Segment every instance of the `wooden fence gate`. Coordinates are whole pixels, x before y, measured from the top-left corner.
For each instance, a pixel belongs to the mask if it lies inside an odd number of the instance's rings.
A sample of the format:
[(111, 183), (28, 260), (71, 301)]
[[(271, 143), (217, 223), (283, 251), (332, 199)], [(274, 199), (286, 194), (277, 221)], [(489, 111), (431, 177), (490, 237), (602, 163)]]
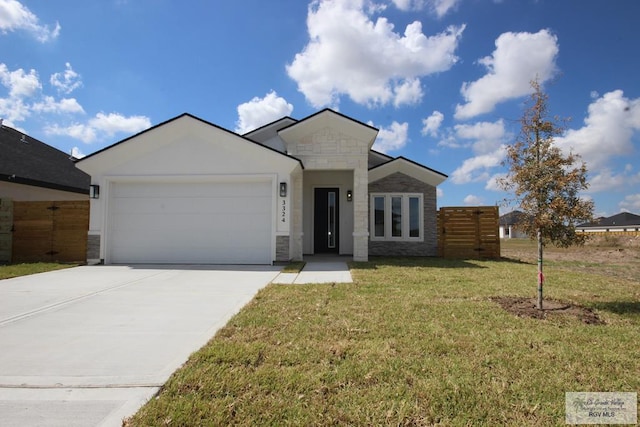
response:
[(439, 256), (447, 258), (500, 259), (499, 220), (499, 211), (497, 206), (481, 207), (445, 207), (440, 209), (438, 213), (438, 252)]
[(13, 201), (13, 228), (11, 261), (14, 263), (46, 261), (71, 262), (86, 262), (87, 234), (89, 222), (89, 201), (24, 202)]

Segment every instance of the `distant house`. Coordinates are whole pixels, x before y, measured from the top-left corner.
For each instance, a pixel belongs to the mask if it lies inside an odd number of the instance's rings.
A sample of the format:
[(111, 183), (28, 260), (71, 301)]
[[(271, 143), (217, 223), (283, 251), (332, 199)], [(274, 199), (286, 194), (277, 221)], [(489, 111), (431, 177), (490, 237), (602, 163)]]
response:
[(526, 238), (529, 236), (518, 229), (517, 226), (524, 218), (524, 213), (520, 211), (516, 210), (509, 213), (500, 216), (499, 223), (499, 234), (500, 238), (504, 239), (517, 238)]
[(608, 217), (604, 217), (598, 218), (592, 222), (580, 224), (575, 229), (579, 231), (589, 233), (596, 233), (617, 232), (621, 233), (630, 232), (640, 232), (640, 215), (627, 212), (621, 212), (621, 213)]
[(74, 159), (70, 155), (10, 127), (0, 124), (0, 199), (11, 199), (15, 201), (63, 201), (88, 200), (90, 176), (74, 166)]

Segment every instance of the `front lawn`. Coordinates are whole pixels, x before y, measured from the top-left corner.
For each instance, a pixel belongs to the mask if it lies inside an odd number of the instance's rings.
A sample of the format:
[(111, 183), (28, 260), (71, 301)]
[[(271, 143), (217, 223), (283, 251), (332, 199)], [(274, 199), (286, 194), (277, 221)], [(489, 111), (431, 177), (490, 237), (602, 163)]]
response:
[(37, 263), (28, 263), (16, 264), (0, 265), (0, 280), (10, 278), (45, 272), (50, 271), (72, 267), (76, 266), (78, 264), (71, 264), (51, 263), (39, 262)]
[(490, 298), (498, 296), (535, 297), (535, 264), (515, 261), (449, 261), (437, 259), (380, 259), (367, 263), (351, 264), (355, 284), (289, 286), (269, 285), (181, 369), (175, 373), (157, 396), (126, 424), (136, 426), (247, 425), (511, 425), (565, 425), (565, 391), (640, 391), (640, 355), (637, 342), (640, 335), (640, 282), (555, 266), (546, 270), (547, 297), (593, 308), (606, 325), (585, 324), (573, 317), (557, 316), (544, 320), (514, 317)]

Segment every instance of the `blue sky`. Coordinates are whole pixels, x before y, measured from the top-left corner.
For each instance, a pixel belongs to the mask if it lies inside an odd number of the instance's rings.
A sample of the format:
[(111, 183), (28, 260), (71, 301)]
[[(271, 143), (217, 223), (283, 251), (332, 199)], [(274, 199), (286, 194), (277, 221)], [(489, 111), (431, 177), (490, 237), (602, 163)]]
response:
[(500, 204), (509, 195), (496, 189), (495, 180), (503, 171), (504, 146), (517, 138), (523, 107), (530, 91), (529, 81), (537, 75), (549, 95), (550, 114), (571, 118), (558, 146), (579, 153), (587, 163), (591, 187), (584, 196), (594, 200), (596, 215), (612, 215), (622, 210), (640, 213), (640, 63), (638, 54), (640, 2), (633, 0), (604, 1), (600, 0), (341, 0), (240, 0), (236, 1), (104, 0), (100, 1), (0, 0), (0, 117), (7, 124), (66, 152), (86, 155), (186, 111), (230, 130), (244, 132), (286, 115), (300, 119), (327, 106), (381, 129), (375, 148), (394, 156), (405, 156), (450, 176), (439, 188), (439, 206)]

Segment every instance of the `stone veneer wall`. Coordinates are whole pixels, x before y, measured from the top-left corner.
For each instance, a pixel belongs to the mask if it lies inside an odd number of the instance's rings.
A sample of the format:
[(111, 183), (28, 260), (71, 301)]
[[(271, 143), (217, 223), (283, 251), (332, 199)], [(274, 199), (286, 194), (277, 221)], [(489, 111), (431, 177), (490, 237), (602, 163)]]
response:
[(437, 256), (437, 211), (436, 188), (406, 175), (397, 172), (384, 178), (369, 184), (369, 193), (423, 193), (424, 227), (424, 241), (420, 242), (405, 242), (383, 241), (369, 240), (369, 254), (373, 256)]
[[(368, 198), (366, 190), (368, 183), (368, 161), (369, 145), (368, 141), (356, 139), (336, 131), (328, 127), (324, 127), (309, 135), (300, 141), (289, 143), (287, 147), (289, 154), (302, 160), (306, 171), (315, 170), (327, 171), (334, 170), (353, 170), (354, 180), (352, 189), (353, 193), (354, 218), (353, 243), (353, 261), (368, 261)], [(296, 236), (298, 225), (294, 220), (294, 239), (302, 239), (302, 235)], [(302, 198), (298, 202), (302, 206)]]
[(275, 261), (279, 262), (288, 261), (291, 259), (289, 252), (289, 248), (290, 242), (289, 236), (276, 236), (276, 257)]
[(94, 261), (100, 259), (100, 246), (101, 236), (99, 235), (89, 234), (87, 241), (87, 261)]

